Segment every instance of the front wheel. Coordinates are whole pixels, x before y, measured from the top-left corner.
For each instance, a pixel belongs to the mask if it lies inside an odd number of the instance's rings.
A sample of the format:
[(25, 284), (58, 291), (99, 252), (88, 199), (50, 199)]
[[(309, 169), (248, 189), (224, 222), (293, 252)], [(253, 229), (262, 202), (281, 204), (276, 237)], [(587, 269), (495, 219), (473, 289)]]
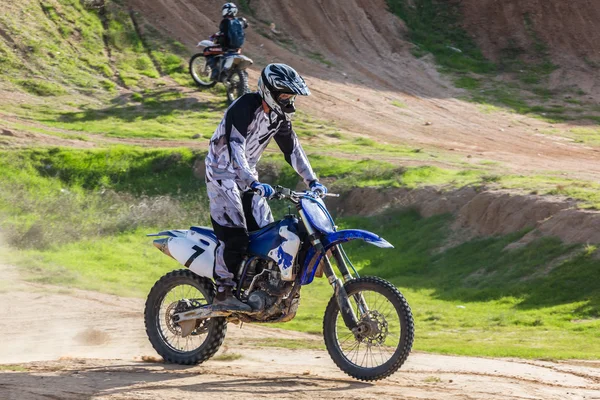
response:
[(358, 321), (358, 326), (355, 333), (348, 329), (341, 315), (335, 296), (331, 298), (324, 315), (323, 332), (326, 347), (332, 359), (339, 368), (349, 375), (359, 380), (372, 381), (386, 378), (398, 370), (406, 360), (411, 350), (414, 337), (414, 323), (410, 307), (400, 291), (390, 283), (377, 277), (362, 277), (348, 282), (344, 286)]
[(217, 82), (211, 78), (212, 73), (212, 69), (209, 64), (207, 59), (202, 53), (198, 53), (191, 57), (189, 64), (189, 70), (190, 74), (197, 85), (201, 87), (208, 88), (213, 87)]
[(227, 87), (227, 99), (230, 104), (243, 95), (249, 92), (248, 75), (246, 70), (235, 70), (229, 80)]
[(198, 364), (210, 358), (217, 352), (223, 341), (226, 333), (227, 323), (226, 319), (222, 317), (196, 320), (186, 334), (183, 327), (173, 320), (172, 315), (201, 306), (212, 303), (215, 292), (214, 284), (209, 279), (198, 276), (188, 269), (182, 269), (168, 273), (155, 283), (148, 296), (145, 308), (145, 326), (150, 341), (155, 350), (168, 362), (186, 365)]

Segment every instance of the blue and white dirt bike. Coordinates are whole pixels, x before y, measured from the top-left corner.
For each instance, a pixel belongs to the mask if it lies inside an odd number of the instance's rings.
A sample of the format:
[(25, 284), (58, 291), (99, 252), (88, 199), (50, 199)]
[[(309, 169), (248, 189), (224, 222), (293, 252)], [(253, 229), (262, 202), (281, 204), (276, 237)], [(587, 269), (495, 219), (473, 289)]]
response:
[[(252, 307), (252, 312), (242, 313), (213, 310), (211, 304), (216, 291), (213, 279), (217, 239), (211, 228), (192, 227), (188, 230), (169, 230), (150, 235), (165, 237), (154, 241), (154, 245), (186, 267), (168, 273), (155, 283), (149, 294), (145, 308), (146, 331), (155, 350), (168, 362), (189, 365), (204, 362), (216, 353), (224, 339), (228, 322), (286, 322), (294, 318), (300, 301), (300, 288), (312, 282), (314, 277), (324, 273), (332, 287), (334, 293), (326, 308), (323, 325), (324, 341), (329, 354), (339, 368), (354, 378), (368, 381), (383, 379), (398, 370), (408, 357), (414, 339), (414, 323), (410, 307), (401, 293), (391, 283), (376, 277), (359, 277), (341, 245), (344, 241), (361, 240), (381, 248), (392, 248), (391, 244), (373, 233), (356, 229), (338, 231), (323, 201), (314, 192), (297, 192), (278, 186), (273, 198), (289, 200), (295, 205), (298, 215), (289, 215), (251, 234), (248, 253), (235, 275), (237, 285), (235, 296)], [(331, 259), (335, 261), (344, 282), (334, 273)]]

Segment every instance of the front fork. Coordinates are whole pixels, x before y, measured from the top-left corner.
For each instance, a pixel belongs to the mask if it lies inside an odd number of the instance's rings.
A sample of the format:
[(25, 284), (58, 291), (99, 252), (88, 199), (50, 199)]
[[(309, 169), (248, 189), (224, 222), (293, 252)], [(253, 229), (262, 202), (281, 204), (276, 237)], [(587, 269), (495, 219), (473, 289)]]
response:
[[(358, 334), (358, 320), (350, 301), (341, 279), (337, 277), (322, 244), (309, 223), (304, 223), (311, 241), (316, 250), (322, 253), (323, 271), (334, 291), (334, 294), (345, 324), (355, 335)], [(339, 246), (335, 245), (331, 250), (345, 283), (354, 278), (351, 274), (340, 250)], [(368, 310), (362, 294), (358, 294), (353, 296), (358, 306), (358, 310), (362, 317)], [(303, 209), (299, 208), (299, 213), (303, 221), (308, 221)]]

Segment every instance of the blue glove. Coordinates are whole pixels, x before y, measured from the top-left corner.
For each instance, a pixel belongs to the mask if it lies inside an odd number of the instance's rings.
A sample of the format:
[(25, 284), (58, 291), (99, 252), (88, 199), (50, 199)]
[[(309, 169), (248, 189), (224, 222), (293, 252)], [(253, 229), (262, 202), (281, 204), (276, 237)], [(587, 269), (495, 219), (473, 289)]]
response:
[(274, 194), (274, 190), (269, 184), (265, 184), (257, 182), (253, 182), (255, 183), (252, 183), (251, 188), (255, 190), (260, 196), (269, 199)]
[(312, 191), (316, 193), (319, 197), (324, 197), (327, 192), (328, 192), (326, 187), (317, 181), (316, 180), (311, 182), (309, 186)]

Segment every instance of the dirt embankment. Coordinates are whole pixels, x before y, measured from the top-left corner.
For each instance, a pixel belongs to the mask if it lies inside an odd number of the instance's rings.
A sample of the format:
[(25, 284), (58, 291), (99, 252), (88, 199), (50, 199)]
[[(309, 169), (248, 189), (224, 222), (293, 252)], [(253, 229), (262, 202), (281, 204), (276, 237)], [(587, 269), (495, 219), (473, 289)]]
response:
[(357, 188), (346, 193), (339, 199), (329, 200), (330, 208), (341, 215), (373, 215), (392, 208), (413, 208), (425, 217), (447, 213), (457, 215), (453, 228), (467, 234), (465, 237), (498, 235), (516, 232), (525, 228), (535, 228), (517, 243), (523, 245), (541, 236), (552, 236), (560, 238), (565, 243), (600, 244), (600, 212), (591, 210), (578, 209), (575, 201), (549, 196), (526, 195), (507, 191), (495, 191), (477, 190), (471, 187), (466, 187), (458, 190), (444, 191), (434, 188), (414, 189), (395, 189)]
[(600, 16), (600, 2), (593, 0), (565, 1), (560, 0), (460, 0), (464, 16), (464, 26), (472, 35), (486, 57), (498, 61), (509, 51), (527, 55), (533, 55), (548, 51), (551, 61), (561, 67), (552, 74), (550, 83), (553, 89), (567, 89), (571, 87), (577, 87), (592, 95), (596, 100), (600, 99)]

